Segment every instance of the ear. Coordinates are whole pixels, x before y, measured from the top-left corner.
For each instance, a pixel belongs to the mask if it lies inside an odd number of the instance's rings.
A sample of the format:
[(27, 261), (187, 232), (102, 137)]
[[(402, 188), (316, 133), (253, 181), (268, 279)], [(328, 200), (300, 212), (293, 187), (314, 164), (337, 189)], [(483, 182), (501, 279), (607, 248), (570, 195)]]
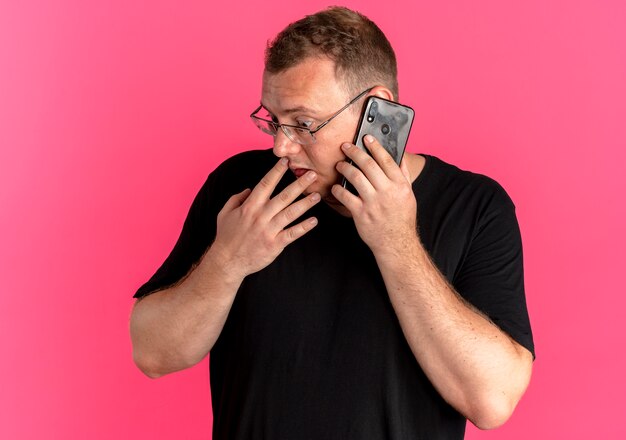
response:
[(384, 86), (380, 85), (373, 87), (369, 94), (369, 96), (375, 96), (392, 101), (395, 101), (394, 96), (391, 90)]

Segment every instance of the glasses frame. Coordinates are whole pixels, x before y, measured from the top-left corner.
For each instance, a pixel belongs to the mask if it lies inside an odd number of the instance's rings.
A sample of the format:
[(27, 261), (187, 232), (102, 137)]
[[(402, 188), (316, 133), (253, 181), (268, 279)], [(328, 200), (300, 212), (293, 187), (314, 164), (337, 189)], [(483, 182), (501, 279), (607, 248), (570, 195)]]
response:
[[(315, 134), (324, 127), (345, 110), (373, 89), (374, 85), (360, 93), (344, 106), (327, 119), (319, 124), (318, 127), (312, 130), (306, 127), (288, 124), (283, 124), (279, 123), (259, 117), (256, 114), (263, 108), (264, 108), (262, 104), (249, 115), (252, 121), (260, 130), (274, 137), (278, 134), (278, 128), (282, 129), (283, 133), (293, 142), (303, 145), (310, 145), (316, 142)], [(307, 144), (293, 138), (288, 129), (291, 128), (300, 131), (307, 131), (313, 141)], [(262, 121), (274, 128), (275, 133), (268, 133), (259, 126), (256, 121)]]

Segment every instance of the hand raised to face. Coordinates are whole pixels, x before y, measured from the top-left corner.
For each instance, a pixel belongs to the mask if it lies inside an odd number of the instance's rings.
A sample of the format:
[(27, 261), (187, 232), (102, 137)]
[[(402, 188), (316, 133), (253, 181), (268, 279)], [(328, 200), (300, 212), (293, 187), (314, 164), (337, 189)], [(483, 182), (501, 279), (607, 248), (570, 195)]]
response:
[(388, 250), (394, 246), (401, 246), (408, 239), (417, 239), (417, 203), (412, 188), (406, 155), (398, 166), (392, 157), (373, 136), (367, 135), (364, 143), (371, 156), (352, 144), (343, 144), (342, 148), (347, 157), (353, 161), (358, 168), (345, 161), (338, 162), (336, 168), (357, 190), (358, 196), (339, 185), (332, 186), (332, 195), (350, 211), (360, 236), (373, 252)]
[(235, 277), (242, 278), (267, 266), (280, 254), (285, 247), (311, 230), (317, 223), (317, 219), (312, 217), (286, 229), (284, 228), (302, 215), (320, 200), (320, 195), (314, 192), (294, 203), (297, 197), (316, 180), (316, 174), (310, 171), (300, 177), (275, 196), (270, 198), (277, 185), (287, 170), (288, 160), (283, 158), (263, 177), (253, 190), (247, 189), (238, 194), (233, 195), (226, 203), (218, 215), (216, 239), (211, 247), (212, 252), (219, 256), (223, 266)]

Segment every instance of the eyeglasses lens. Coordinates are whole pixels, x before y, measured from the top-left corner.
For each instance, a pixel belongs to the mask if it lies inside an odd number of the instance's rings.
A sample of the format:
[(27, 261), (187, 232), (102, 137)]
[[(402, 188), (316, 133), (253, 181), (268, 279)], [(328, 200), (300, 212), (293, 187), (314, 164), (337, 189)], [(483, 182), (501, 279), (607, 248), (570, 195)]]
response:
[(252, 118), (257, 127), (263, 132), (275, 137), (279, 129), (282, 129), (285, 134), (291, 141), (305, 145), (307, 145), (315, 143), (315, 139), (312, 133), (308, 129), (295, 127), (286, 125), (280, 125), (272, 121), (273, 117), (262, 107), (256, 116)]
[(261, 131), (269, 135), (274, 136), (275, 136), (277, 132), (277, 128), (275, 124), (265, 121), (258, 119), (253, 119), (254, 122)]

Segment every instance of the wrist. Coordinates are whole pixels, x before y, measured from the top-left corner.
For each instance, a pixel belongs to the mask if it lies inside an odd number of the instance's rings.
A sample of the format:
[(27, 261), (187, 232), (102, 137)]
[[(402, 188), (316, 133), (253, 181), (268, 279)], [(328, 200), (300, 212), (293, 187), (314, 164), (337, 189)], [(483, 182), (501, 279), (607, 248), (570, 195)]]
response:
[(241, 273), (239, 265), (230, 258), (229, 258), (227, 253), (214, 243), (207, 251), (203, 257), (201, 263), (204, 267), (224, 282), (228, 284), (239, 285), (243, 280), (247, 274)]
[(425, 251), (423, 246), (416, 232), (408, 231), (407, 233), (399, 235), (393, 240), (386, 240), (382, 245), (375, 248), (371, 248), (377, 260), (382, 261), (388, 261), (392, 262), (399, 258), (405, 259), (411, 256), (416, 256)]

